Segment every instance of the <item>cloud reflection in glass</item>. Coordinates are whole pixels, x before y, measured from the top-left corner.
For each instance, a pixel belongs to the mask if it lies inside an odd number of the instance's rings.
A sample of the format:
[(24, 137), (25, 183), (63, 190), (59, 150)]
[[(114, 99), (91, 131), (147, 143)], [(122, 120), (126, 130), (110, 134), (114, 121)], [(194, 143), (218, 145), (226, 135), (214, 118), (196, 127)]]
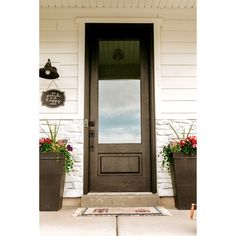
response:
[(141, 121), (140, 98), (140, 80), (127, 80), (123, 79), (121, 80), (100, 80), (99, 83), (99, 135), (98, 139), (99, 143), (141, 143)]

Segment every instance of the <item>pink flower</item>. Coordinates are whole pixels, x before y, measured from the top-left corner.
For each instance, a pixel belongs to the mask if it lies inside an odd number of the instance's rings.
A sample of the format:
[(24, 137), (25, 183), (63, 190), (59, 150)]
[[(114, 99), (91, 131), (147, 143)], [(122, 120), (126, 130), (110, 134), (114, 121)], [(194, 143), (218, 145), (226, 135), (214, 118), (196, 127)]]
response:
[(197, 137), (195, 136), (191, 136), (186, 139), (190, 142), (191, 142), (192, 146), (193, 145), (197, 144)]

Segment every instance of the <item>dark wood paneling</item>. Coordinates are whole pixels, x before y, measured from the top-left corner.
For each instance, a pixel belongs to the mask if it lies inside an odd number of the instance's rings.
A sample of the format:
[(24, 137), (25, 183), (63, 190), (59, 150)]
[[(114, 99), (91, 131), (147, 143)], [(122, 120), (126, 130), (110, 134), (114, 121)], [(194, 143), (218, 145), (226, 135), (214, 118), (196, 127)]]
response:
[(116, 174), (114, 175), (120, 174), (124, 175), (135, 174), (141, 174), (141, 154), (100, 154), (98, 155), (99, 167), (99, 175), (104, 174)]

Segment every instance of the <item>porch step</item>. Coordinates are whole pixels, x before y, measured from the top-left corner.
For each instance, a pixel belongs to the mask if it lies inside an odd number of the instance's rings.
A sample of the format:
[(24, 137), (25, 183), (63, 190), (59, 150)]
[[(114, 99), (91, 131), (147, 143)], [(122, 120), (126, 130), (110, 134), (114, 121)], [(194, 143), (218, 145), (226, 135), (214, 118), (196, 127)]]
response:
[(81, 207), (134, 207), (147, 206), (145, 207), (158, 206), (159, 204), (159, 196), (156, 194), (151, 193), (147, 192), (147, 193), (142, 192), (140, 193), (137, 192), (133, 193), (90, 193), (88, 194), (83, 196), (81, 200)]

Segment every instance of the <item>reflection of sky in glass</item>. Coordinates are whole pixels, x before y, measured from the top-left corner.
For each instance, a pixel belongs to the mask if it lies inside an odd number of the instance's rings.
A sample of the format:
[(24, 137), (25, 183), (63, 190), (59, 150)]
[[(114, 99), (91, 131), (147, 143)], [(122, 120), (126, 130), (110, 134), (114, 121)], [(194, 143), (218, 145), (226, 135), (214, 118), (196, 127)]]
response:
[(140, 105), (140, 80), (123, 80), (100, 80), (99, 83), (99, 143), (141, 143), (141, 128)]

